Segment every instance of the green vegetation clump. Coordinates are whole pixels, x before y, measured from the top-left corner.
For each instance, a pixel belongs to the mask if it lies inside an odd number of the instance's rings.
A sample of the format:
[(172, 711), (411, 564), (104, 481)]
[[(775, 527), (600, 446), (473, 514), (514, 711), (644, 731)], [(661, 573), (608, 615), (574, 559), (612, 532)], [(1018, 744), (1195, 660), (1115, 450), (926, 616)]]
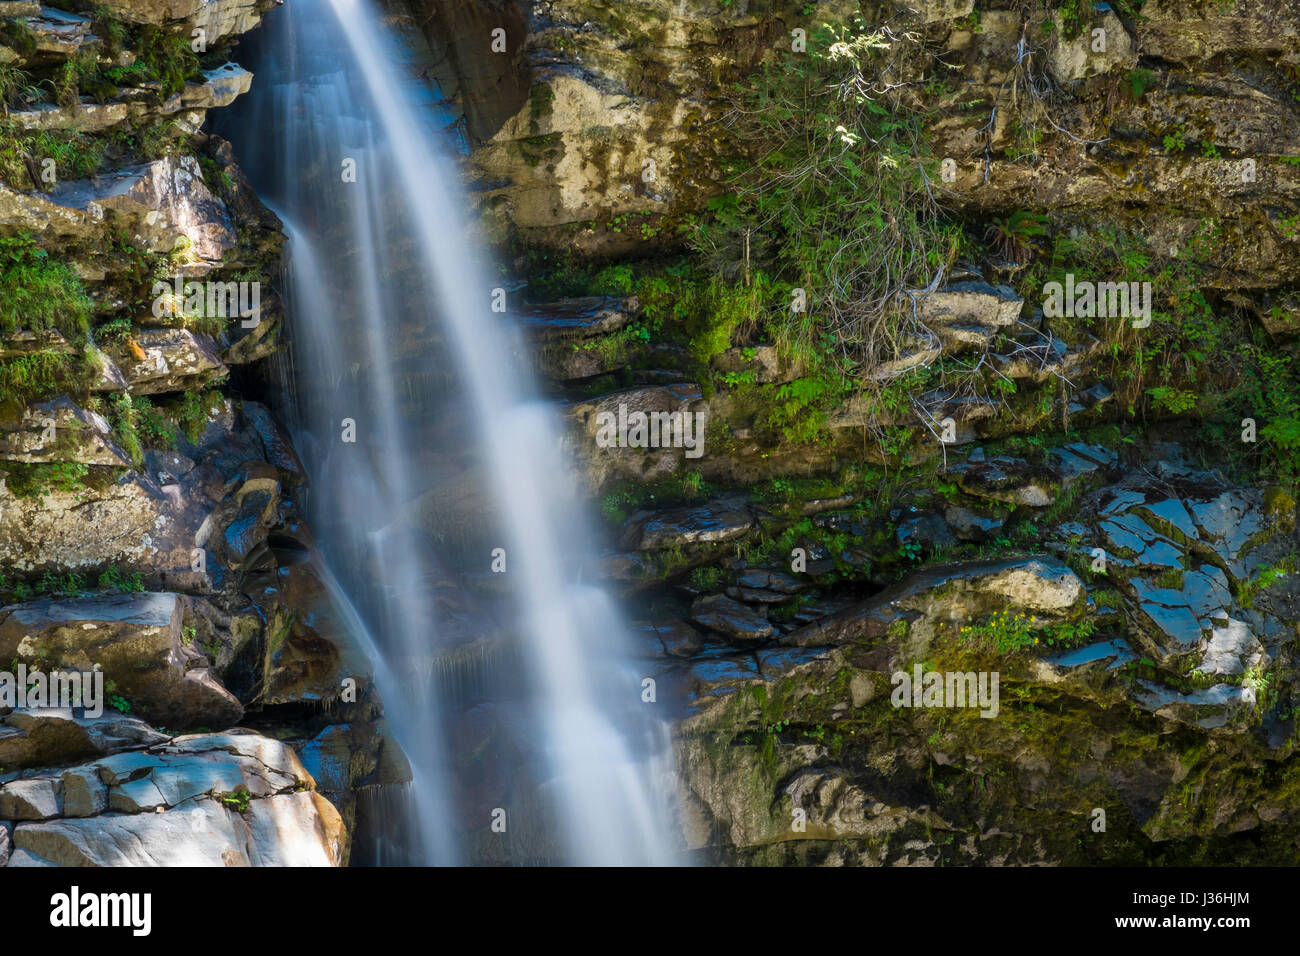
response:
[(7, 462), (3, 465), (6, 485), (11, 493), (20, 498), (43, 498), (52, 491), (75, 492), (83, 490), (89, 469), (87, 465), (76, 462), (29, 463)]
[(137, 467), (143, 465), (145, 448), (175, 448), (177, 427), (145, 396), (119, 393), (111, 401), (110, 420), (119, 443)]
[(30, 234), (0, 238), (0, 334), (11, 334), (20, 329), (37, 330), (56, 329), (70, 339), (84, 337), (88, 332), (93, 303), (85, 291), (78, 275), (69, 265), (51, 257), (45, 249), (40, 248)]
[(12, 414), (30, 402), (46, 400), (64, 392), (78, 392), (86, 387), (94, 370), (85, 353), (80, 357), (62, 352), (45, 350), (0, 360), (0, 416)]
[(1010, 616), (1007, 610), (992, 615), (982, 623), (961, 626), (958, 635), (959, 643), (1003, 655), (1010, 655), (1035, 646), (1044, 645), (1052, 647), (1067, 648), (1081, 646), (1090, 640), (1096, 628), (1095, 622), (1089, 619), (1040, 625), (1036, 617), (1020, 613)]

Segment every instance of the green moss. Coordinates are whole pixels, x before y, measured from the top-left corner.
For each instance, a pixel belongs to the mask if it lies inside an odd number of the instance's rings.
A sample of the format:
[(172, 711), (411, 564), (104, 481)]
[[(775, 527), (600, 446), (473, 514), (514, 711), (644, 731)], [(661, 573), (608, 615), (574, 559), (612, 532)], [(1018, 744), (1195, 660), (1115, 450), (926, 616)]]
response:
[(0, 333), (9, 334), (20, 329), (36, 330), (55, 329), (71, 340), (84, 337), (88, 331), (93, 302), (86, 293), (76, 272), (68, 265), (52, 257), (28, 233), (0, 238)]

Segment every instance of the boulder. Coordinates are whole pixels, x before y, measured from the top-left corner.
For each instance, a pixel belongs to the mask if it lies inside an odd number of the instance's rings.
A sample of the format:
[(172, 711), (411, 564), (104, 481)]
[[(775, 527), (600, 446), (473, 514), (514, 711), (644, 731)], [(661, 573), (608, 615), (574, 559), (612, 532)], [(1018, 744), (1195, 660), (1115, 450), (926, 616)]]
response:
[(50, 707), (42, 709), (14, 710), (4, 718), (0, 733), (0, 766), (23, 768), (55, 764), (96, 755), (107, 755), (124, 750), (153, 745), (167, 738), (142, 721), (108, 709), (96, 718), (77, 711)]
[(0, 612), (0, 658), (40, 660), (48, 667), (71, 668), (84, 671), (98, 669), (115, 682), (118, 693), (143, 714), (167, 727), (228, 726), (240, 720), (244, 709), (211, 672), (211, 662), (185, 638), (184, 629), (198, 599), (170, 593), (118, 594), (67, 600), (42, 600), (11, 606)]
[(128, 383), (130, 391), (135, 394), (152, 394), (195, 390), (228, 373), (218, 354), (214, 343), (209, 336), (182, 328), (141, 329), (131, 341), (110, 349), (108, 353)]
[(702, 627), (721, 634), (733, 643), (744, 644), (771, 639), (776, 632), (763, 614), (724, 595), (711, 595), (697, 599), (693, 604), (690, 612), (691, 620)]

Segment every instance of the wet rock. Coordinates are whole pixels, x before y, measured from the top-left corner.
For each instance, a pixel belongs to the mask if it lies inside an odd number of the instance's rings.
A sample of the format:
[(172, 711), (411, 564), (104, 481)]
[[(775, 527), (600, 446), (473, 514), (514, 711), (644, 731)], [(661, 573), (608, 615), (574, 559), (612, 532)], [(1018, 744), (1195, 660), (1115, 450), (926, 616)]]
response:
[(691, 620), (703, 627), (721, 634), (731, 641), (742, 644), (770, 639), (775, 635), (775, 630), (764, 615), (724, 595), (712, 595), (699, 598), (693, 603), (690, 614)]
[(1142, 566), (1166, 567), (1180, 570), (1183, 566), (1181, 549), (1172, 541), (1154, 530), (1134, 513), (1121, 513), (1101, 522), (1100, 529), (1106, 536), (1113, 549), (1130, 553), (1135, 563)]
[(1134, 579), (1132, 583), (1138, 596), (1139, 610), (1154, 627), (1151, 631), (1161, 654), (1166, 658), (1176, 657), (1193, 650), (1201, 641), (1203, 625), (1191, 608), (1182, 592), (1174, 589), (1154, 587), (1141, 579)]
[(1017, 506), (1046, 507), (1055, 502), (1059, 489), (1059, 483), (1054, 477), (1023, 460), (1005, 457), (996, 457), (981, 461), (969, 461), (949, 467), (949, 471), (957, 475), (961, 490), (974, 496), (988, 498)]
[(1215, 548), (1225, 562), (1231, 575), (1238, 580), (1247, 580), (1253, 577), (1261, 562), (1259, 556), (1253, 553), (1260, 542), (1268, 537), (1274, 524), (1265, 514), (1263, 506), (1263, 491), (1256, 489), (1235, 489), (1225, 492), (1211, 500), (1189, 500), (1188, 505), (1194, 519), (1201, 532), (1201, 539)]
[(768, 590), (784, 595), (793, 595), (805, 590), (810, 586), (807, 581), (783, 570), (764, 568), (751, 568), (746, 570), (737, 577), (737, 585), (743, 588)]
[(1111, 640), (1105, 640), (1048, 657), (1032, 665), (1038, 679), (1055, 682), (1079, 672), (1091, 671), (1098, 665), (1104, 665), (1105, 671), (1113, 671), (1139, 658), (1125, 639), (1118, 638)]
[(1005, 518), (998, 516), (987, 516), (981, 515), (963, 506), (949, 504), (944, 509), (943, 516), (947, 524), (961, 541), (980, 542), (985, 540), (1005, 524)]
[(643, 550), (653, 550), (687, 545), (726, 542), (743, 536), (755, 526), (755, 519), (741, 498), (721, 500), (700, 506), (674, 509), (650, 513), (640, 513), (629, 519), (620, 536), (621, 547)]
[(260, 586), (248, 592), (267, 623), (256, 692), (250, 704), (262, 706), (301, 702), (328, 703), (337, 700), (344, 690), (344, 680), (351, 678), (358, 686), (370, 683), (370, 665), (352, 638), (346, 619), (310, 564), (297, 564), (275, 570)]
[(1049, 452), (1050, 466), (1059, 479), (1067, 484), (1077, 478), (1113, 467), (1117, 463), (1118, 457), (1112, 450), (1099, 446), (1076, 443), (1053, 449)]
[(1198, 530), (1195, 523), (1183, 503), (1180, 499), (1172, 498), (1153, 502), (1143, 505), (1140, 510), (1144, 511), (1166, 525), (1171, 527), (1186, 540), (1195, 540), (1198, 536)]
[(740, 656), (724, 650), (713, 650), (704, 653), (692, 659), (688, 673), (689, 692), (696, 701), (724, 697), (753, 682), (761, 679), (755, 661), (751, 655)]
[(1240, 713), (1253, 709), (1255, 702), (1253, 693), (1249, 689), (1229, 684), (1217, 684), (1205, 689), (1185, 694), (1142, 679), (1138, 683), (1141, 689), (1133, 692), (1132, 696), (1138, 705), (1162, 717), (1208, 730), (1234, 729), (1228, 725)]
[(636, 298), (628, 299), (600, 296), (568, 299), (553, 303), (525, 307), (518, 312), (519, 319), (531, 336), (544, 342), (601, 335), (617, 332), (629, 325), (640, 306)]
[(339, 797), (348, 792), (363, 788), (388, 786), (409, 782), (412, 776), (409, 763), (385, 721), (329, 725), (300, 748), (299, 757), (321, 791)]
[(933, 513), (916, 517), (899, 523), (896, 533), (898, 541), (903, 544), (914, 542), (919, 544), (930, 552), (946, 550), (957, 545), (957, 539), (943, 518)]

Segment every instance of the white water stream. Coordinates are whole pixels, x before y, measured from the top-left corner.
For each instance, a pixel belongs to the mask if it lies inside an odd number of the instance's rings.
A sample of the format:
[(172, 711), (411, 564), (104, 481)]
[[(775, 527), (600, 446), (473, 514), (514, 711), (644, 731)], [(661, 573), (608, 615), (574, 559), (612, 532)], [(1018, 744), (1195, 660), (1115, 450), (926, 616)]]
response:
[[(522, 342), (505, 316), (491, 312), (494, 283), (471, 237), (453, 144), (434, 91), (410, 69), (409, 52), (390, 35), (380, 13), (363, 0), (292, 0), (271, 12), (258, 38), (254, 85), (233, 140), (257, 187), (286, 222), (290, 265), (286, 289), (298, 405), (294, 432), (313, 481), (308, 508), (328, 578), (372, 655), (387, 718), (413, 766), (411, 863), (466, 863), (457, 834), (489, 827), (494, 808), (504, 808), (511, 826), (509, 794), (466, 806), (446, 697), (431, 663), (445, 646), (446, 612), (435, 582), (489, 572), (491, 548), (445, 557), (416, 517), (442, 462), (461, 456), (476, 461), (488, 523), (505, 551), (508, 623), (524, 685), (513, 693), (525, 716), (528, 769), (558, 830), (547, 842), (562, 849), (556, 862), (583, 864), (660, 864), (672, 861), (675, 840), (666, 821), (671, 785), (666, 730), (639, 696), (641, 675), (629, 662), (625, 631), (607, 595), (580, 579), (592, 539), (564, 461), (554, 411), (535, 399)], [(345, 418), (355, 423), (355, 442), (345, 441)]]

